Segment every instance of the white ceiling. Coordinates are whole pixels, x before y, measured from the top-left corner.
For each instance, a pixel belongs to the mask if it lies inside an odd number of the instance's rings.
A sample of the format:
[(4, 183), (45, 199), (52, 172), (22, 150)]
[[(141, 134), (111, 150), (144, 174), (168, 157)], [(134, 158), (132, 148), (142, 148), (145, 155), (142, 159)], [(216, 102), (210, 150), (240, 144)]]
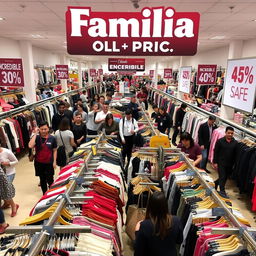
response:
[[(139, 11), (144, 7), (171, 6), (177, 11), (196, 11), (201, 13), (198, 51), (203, 51), (227, 45), (232, 39), (240, 39), (247, 40), (252, 38), (256, 38), (256, 22), (251, 21), (256, 18), (256, 0), (168, 0), (164, 1), (158, 0), (139, 0), (140, 9), (135, 9), (129, 0), (10, 0), (6, 1), (0, 0), (0, 16), (6, 19), (0, 22), (0, 36), (17, 40), (28, 40), (32, 41), (33, 45), (56, 52), (66, 52), (65, 43), (65, 13), (68, 6), (91, 6), (93, 11), (119, 11), (126, 12)], [(225, 36), (225, 40), (210, 40), (215, 36)], [(99, 56), (89, 56), (87, 60), (99, 60)], [(40, 35), (44, 38), (33, 38), (32, 35)], [(230, 9), (231, 5), (234, 7), (232, 11)]]

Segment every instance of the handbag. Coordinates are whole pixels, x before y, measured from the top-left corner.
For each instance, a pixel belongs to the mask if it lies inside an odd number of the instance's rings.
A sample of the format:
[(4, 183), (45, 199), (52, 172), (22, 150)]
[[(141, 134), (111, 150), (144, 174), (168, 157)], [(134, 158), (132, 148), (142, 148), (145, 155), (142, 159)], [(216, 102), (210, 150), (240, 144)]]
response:
[(135, 239), (135, 229), (138, 222), (144, 220), (146, 215), (146, 208), (140, 208), (140, 201), (142, 206), (142, 202), (143, 198), (142, 194), (143, 193), (139, 194), (138, 202), (137, 204), (129, 205), (127, 213), (126, 228), (126, 232), (130, 239), (134, 241)]
[(57, 165), (62, 167), (66, 165), (67, 161), (66, 151), (65, 149), (65, 145), (62, 138), (61, 131), (59, 131), (60, 136), (62, 143), (62, 145), (58, 147), (57, 152), (57, 157), (56, 161)]

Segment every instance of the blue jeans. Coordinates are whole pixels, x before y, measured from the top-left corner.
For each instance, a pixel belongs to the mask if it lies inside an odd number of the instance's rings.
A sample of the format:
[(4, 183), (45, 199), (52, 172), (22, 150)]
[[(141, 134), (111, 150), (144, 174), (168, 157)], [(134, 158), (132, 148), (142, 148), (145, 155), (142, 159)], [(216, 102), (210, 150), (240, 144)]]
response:
[(202, 161), (200, 163), (200, 168), (205, 170), (207, 165), (208, 159), (208, 149), (203, 149), (202, 152)]
[(13, 183), (13, 181), (15, 177), (15, 172), (14, 174), (8, 175), (7, 176), (8, 181), (11, 183)]

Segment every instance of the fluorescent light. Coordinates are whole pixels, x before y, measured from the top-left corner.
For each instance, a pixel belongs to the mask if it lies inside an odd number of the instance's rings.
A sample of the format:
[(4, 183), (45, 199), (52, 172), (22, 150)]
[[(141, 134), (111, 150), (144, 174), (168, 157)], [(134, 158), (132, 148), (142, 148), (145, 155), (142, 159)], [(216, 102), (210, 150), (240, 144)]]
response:
[(34, 38), (42, 38), (44, 37), (38, 34), (32, 34), (31, 36)]
[(2, 21), (6, 19), (2, 17), (1, 18), (0, 16), (0, 21)]
[(256, 22), (256, 19), (251, 20), (254, 22)]
[(215, 36), (209, 39), (213, 40), (221, 40), (227, 38), (224, 36)]

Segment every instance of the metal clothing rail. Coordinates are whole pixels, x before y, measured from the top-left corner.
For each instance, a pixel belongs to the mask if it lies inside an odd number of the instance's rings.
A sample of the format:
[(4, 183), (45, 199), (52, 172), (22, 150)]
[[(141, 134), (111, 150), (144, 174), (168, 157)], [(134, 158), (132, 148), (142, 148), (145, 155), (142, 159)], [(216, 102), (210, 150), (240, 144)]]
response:
[(4, 112), (0, 113), (0, 120), (25, 111), (42, 105), (49, 101), (56, 100), (64, 96), (68, 96), (68, 95), (76, 93), (82, 90), (83, 88), (74, 90), (64, 93), (45, 99), (38, 101), (34, 103), (27, 104), (14, 109), (7, 112)]
[(247, 128), (244, 127), (231, 121), (225, 119), (213, 113), (209, 112), (194, 105), (176, 97), (160, 90), (155, 88), (150, 88), (150, 90), (154, 91), (167, 97), (174, 100), (178, 101), (182, 103), (186, 103), (190, 108), (197, 112), (202, 113), (208, 116), (211, 115), (216, 117), (216, 119), (220, 121), (224, 124), (235, 127), (235, 128), (244, 133), (250, 135), (254, 138), (256, 138), (256, 133)]
[(249, 244), (252, 249), (256, 251), (256, 242), (249, 232), (242, 226), (235, 216), (222, 200), (219, 197), (219, 195), (215, 189), (210, 186), (209, 185), (198, 170), (194, 167), (183, 152), (179, 153), (184, 157), (185, 161), (189, 167), (189, 168), (195, 172), (203, 186), (209, 191), (209, 194), (220, 207), (224, 209), (226, 215), (230, 220), (235, 227), (241, 230), (242, 230), (241, 235), (242, 238)]
[[(57, 207), (47, 222), (46, 225), (47, 226), (53, 227), (57, 220), (60, 214), (60, 213), (67, 203), (67, 199), (75, 189), (77, 184), (76, 180), (72, 180), (68, 189), (65, 194), (67, 198), (62, 198), (59, 202), (58, 206)], [(48, 236), (49, 235), (45, 232), (41, 231), (40, 235), (38, 239), (35, 243), (30, 249), (27, 255), (30, 256), (36, 256), (40, 253), (41, 249), (45, 243), (46, 240)], [(85, 169), (88, 169), (88, 163), (91, 159), (93, 156), (92, 150), (88, 155), (85, 160), (85, 164), (80, 170), (78, 173), (77, 177), (81, 176), (84, 173)], [(97, 139), (95, 147), (97, 148), (103, 137), (102, 133)]]

